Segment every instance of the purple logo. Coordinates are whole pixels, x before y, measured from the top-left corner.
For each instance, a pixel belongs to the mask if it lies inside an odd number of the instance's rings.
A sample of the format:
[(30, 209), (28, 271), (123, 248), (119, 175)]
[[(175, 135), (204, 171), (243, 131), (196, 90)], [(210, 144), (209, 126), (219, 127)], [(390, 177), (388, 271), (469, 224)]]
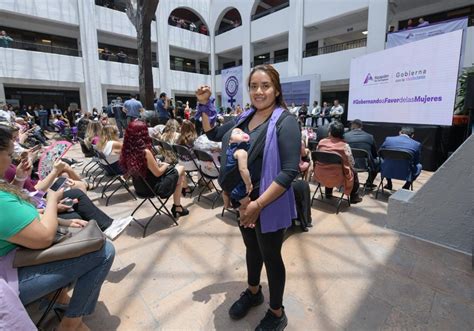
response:
[(370, 81), (373, 81), (373, 78), (371, 74), (369, 73), (368, 73), (365, 79), (363, 84), (365, 85), (366, 84)]

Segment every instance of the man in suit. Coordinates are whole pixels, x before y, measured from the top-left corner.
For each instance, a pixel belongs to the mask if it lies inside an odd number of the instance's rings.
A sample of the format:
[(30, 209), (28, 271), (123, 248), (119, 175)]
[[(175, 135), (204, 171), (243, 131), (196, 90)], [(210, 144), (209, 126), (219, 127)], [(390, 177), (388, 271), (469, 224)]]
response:
[[(418, 176), (421, 172), (422, 166), (420, 162), (421, 158), (421, 144), (413, 139), (414, 135), (414, 128), (410, 127), (402, 127), (401, 131), (400, 131), (398, 136), (391, 137), (387, 137), (381, 147), (381, 149), (387, 149), (400, 150), (405, 151), (411, 154), (413, 162), (411, 166), (412, 170), (412, 176), (411, 181), (407, 180), (403, 187), (405, 189), (409, 189), (412, 183)], [(392, 190), (392, 182), (390, 178), (387, 178), (387, 184), (383, 187), (389, 190)]]
[[(366, 151), (369, 156), (369, 166), (370, 170), (369, 175), (365, 184), (366, 188), (372, 189), (376, 187), (373, 182), (379, 170), (380, 164), (377, 152), (377, 150), (374, 138), (372, 135), (362, 130), (363, 124), (361, 120), (357, 119), (351, 122), (351, 131), (344, 134), (344, 140), (348, 143), (351, 148), (361, 149)], [(355, 159), (356, 167), (359, 168), (365, 168), (366, 166), (363, 159)]]

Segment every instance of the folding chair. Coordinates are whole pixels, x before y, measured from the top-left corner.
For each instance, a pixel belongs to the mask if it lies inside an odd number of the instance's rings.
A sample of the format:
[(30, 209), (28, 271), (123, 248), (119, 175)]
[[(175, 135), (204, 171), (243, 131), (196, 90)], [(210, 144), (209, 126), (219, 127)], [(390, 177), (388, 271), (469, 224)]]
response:
[(95, 152), (93, 148), (89, 148), (85, 142), (82, 138), (78, 138), (79, 144), (80, 142), (81, 149), (86, 159), (87, 158), (91, 158), (91, 159), (83, 168), (81, 174), (88, 178), (91, 171), (94, 172), (93, 169), (97, 170), (99, 166), (97, 157)]
[(54, 309), (53, 308), (63, 289), (64, 288), (60, 288), (54, 292), (53, 297), (48, 304), (48, 306), (47, 307), (38, 321), (35, 326), (36, 326), (39, 330), (41, 325), (46, 318), (49, 313), (53, 310), (56, 316), (60, 321), (61, 319), (61, 318), (57, 311)]
[[(315, 167), (315, 173), (317, 165), (335, 165), (335, 171), (341, 172), (342, 177), (344, 176), (343, 165), (343, 161), (340, 155), (334, 152), (330, 152), (320, 151), (316, 150), (311, 152), (313, 162)], [(321, 186), (322, 184), (324, 187), (324, 183), (318, 181), (318, 185), (315, 191), (311, 200), (311, 206), (313, 201), (319, 199), (315, 199), (316, 194), (319, 190), (321, 197), (320, 201), (326, 202), (322, 198), (324, 195), (322, 191)], [(344, 191), (343, 191), (337, 202), (336, 213), (337, 215), (339, 212), (340, 206), (343, 200), (347, 201), (347, 202), (350, 207), (350, 198), (348, 195), (347, 199), (344, 199)]]
[(380, 188), (382, 189), (382, 193), (384, 193), (383, 182), (385, 178), (395, 179), (409, 181), (411, 182), (410, 189), (413, 190), (413, 174), (412, 170), (413, 158), (412, 154), (402, 150), (380, 149), (379, 154), (382, 160), (381, 165), (381, 181), (377, 189), (375, 197), (377, 199)]
[[(169, 197), (164, 201), (156, 194), (154, 190), (142, 176), (133, 176), (132, 181), (136, 194), (140, 199), (144, 199), (140, 203), (131, 214), (132, 218), (141, 207), (146, 201), (149, 201), (155, 209), (155, 213), (151, 216), (145, 224), (140, 223), (139, 221), (134, 218), (133, 219), (137, 224), (143, 228), (143, 238), (146, 236), (146, 232), (149, 225), (155, 216), (163, 214), (171, 218), (176, 225), (179, 225), (176, 220), (168, 209), (165, 205), (169, 199)], [(158, 201), (159, 207), (153, 202), (153, 197)]]
[[(198, 198), (198, 201), (200, 201), (201, 196), (208, 200), (212, 201), (212, 208), (214, 208), (215, 203), (220, 196), (222, 192), (213, 182), (218, 178), (219, 174), (219, 168), (216, 164), (213, 158), (210, 154), (205, 151), (194, 149), (194, 152), (198, 160), (199, 170), (201, 177), (202, 181), (204, 182), (204, 186), (200, 190)], [(217, 194), (215, 195), (214, 199), (202, 195), (202, 194), (206, 188), (209, 188), (212, 193), (212, 188), (214, 188)]]
[[(101, 194), (101, 198), (106, 198), (106, 206), (108, 206), (109, 201), (112, 196), (122, 187), (126, 189), (129, 194), (136, 200), (135, 195), (131, 191), (127, 183), (122, 178), (123, 173), (119, 172), (109, 161), (107, 157), (100, 151), (96, 150), (97, 155), (99, 159), (101, 167), (104, 171), (106, 176), (107, 174), (110, 178), (103, 186)], [(105, 194), (106, 190), (115, 182), (119, 182), (121, 184), (108, 196)], [(101, 179), (98, 184), (102, 181), (102, 177)]]
[(199, 173), (199, 169), (198, 165), (195, 160), (195, 156), (186, 146), (180, 145), (172, 145), (174, 151), (180, 164), (183, 165), (186, 176), (191, 182), (193, 184), (193, 188), (191, 190), (191, 197), (198, 184), (194, 181), (192, 174), (195, 172)]
[[(352, 154), (354, 158), (355, 162), (354, 172), (361, 173), (367, 172), (370, 177), (371, 168), (370, 165), (370, 157), (367, 151), (362, 149), (352, 148), (351, 147)], [(367, 181), (363, 186), (363, 192), (365, 195), (365, 193), (367, 189)]]
[(165, 158), (165, 161), (169, 163), (174, 166), (175, 165), (178, 163), (178, 158), (176, 154), (174, 149), (173, 149), (172, 145), (164, 141), (161, 141), (161, 146), (163, 149), (164, 154)]

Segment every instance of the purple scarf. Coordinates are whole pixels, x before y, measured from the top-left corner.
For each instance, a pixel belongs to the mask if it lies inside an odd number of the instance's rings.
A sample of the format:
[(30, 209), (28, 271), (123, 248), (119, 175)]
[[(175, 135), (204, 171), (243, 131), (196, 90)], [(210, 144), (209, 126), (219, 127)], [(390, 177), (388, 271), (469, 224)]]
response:
[[(296, 219), (296, 211), (294, 194), (292, 186), (279, 197), (263, 209), (260, 214), (261, 233), (274, 232), (283, 228), (287, 228), (291, 225), (292, 219)], [(279, 107), (274, 110), (271, 116), (268, 126), (265, 143), (261, 176), (260, 181), (259, 194), (262, 195), (265, 190), (270, 186), (281, 170), (281, 167), (276, 129), (276, 124), (281, 115), (285, 110)], [(241, 115), (238, 121), (238, 125), (246, 119), (256, 110), (250, 109)]]

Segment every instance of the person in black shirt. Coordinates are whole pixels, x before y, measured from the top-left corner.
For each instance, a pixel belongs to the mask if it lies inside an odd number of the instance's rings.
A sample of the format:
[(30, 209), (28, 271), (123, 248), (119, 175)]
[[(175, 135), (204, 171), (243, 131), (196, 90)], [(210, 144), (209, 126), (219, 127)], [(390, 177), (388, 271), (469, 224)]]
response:
[[(281, 251), (285, 229), (291, 225), (291, 215), (295, 210), (293, 192), (290, 185), (299, 173), (301, 135), (295, 116), (290, 116), (283, 99), (278, 72), (270, 65), (258, 65), (251, 71), (248, 85), (252, 108), (234, 121), (230, 121), (219, 127), (211, 126), (208, 115), (202, 112), (202, 126), (210, 140), (222, 141), (221, 170), (224, 175), (227, 147), (232, 129), (238, 127), (250, 136), (248, 167), (251, 175), (253, 190), (249, 196), (250, 202), (246, 208), (240, 211), (241, 218), (239, 227), (246, 247), (246, 255), (248, 278), (248, 287), (231, 307), (229, 311), (230, 317), (234, 319), (243, 318), (251, 308), (264, 302), (260, 281), (261, 270), (264, 263), (267, 271), (270, 296), (270, 308), (255, 330), (283, 330), (287, 324), (287, 318), (282, 304), (285, 281), (285, 268), (282, 257)], [(210, 100), (211, 90), (209, 86), (200, 86), (196, 92), (199, 110), (206, 108), (210, 109), (215, 107)], [(267, 134), (271, 137), (264, 140), (264, 147), (259, 149), (256, 144), (261, 136)]]

